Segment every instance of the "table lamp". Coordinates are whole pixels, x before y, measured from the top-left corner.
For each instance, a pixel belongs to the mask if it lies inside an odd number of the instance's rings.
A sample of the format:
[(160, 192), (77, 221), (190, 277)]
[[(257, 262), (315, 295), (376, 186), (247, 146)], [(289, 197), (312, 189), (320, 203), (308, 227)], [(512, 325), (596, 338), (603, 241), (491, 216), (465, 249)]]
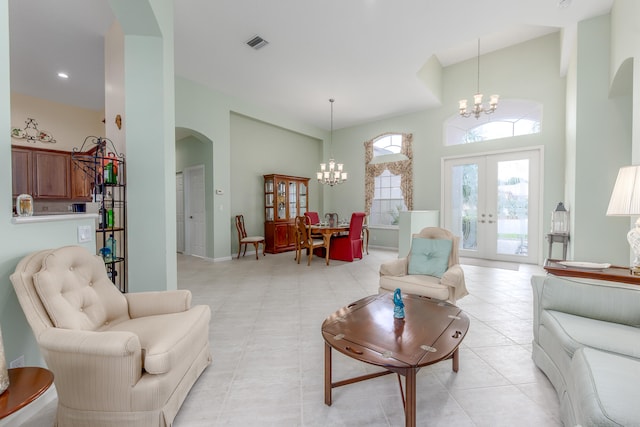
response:
[[(607, 211), (607, 216), (633, 216), (640, 215), (640, 166), (628, 166), (620, 168), (614, 187)], [(636, 275), (640, 275), (640, 217), (633, 228), (628, 232), (627, 239), (632, 250), (635, 256), (630, 269), (631, 274)]]

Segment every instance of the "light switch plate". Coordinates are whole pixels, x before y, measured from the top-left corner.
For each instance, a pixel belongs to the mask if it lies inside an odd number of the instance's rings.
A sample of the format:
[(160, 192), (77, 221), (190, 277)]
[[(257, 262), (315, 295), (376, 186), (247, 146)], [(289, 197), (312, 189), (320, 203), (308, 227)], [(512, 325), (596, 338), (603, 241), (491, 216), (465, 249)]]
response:
[(84, 243), (92, 241), (92, 227), (88, 225), (86, 226), (78, 226), (78, 243)]

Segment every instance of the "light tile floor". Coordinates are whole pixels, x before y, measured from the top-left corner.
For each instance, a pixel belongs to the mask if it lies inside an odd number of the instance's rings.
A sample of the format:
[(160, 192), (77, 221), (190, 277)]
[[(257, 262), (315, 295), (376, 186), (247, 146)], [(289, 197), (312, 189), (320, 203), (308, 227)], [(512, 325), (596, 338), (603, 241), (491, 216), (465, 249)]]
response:
[[(334, 389), (332, 407), (325, 406), (323, 395), (323, 343), (320, 328), (325, 317), (344, 305), (377, 292), (378, 270), (381, 263), (397, 257), (398, 252), (370, 249), (370, 254), (352, 263), (333, 261), (327, 267), (322, 259), (314, 257), (311, 266), (295, 264), (293, 252), (262, 257), (257, 262), (252, 254), (242, 258), (219, 262), (178, 255), (178, 287), (192, 290), (194, 304), (208, 304), (212, 311), (210, 334), (213, 360), (190, 392), (174, 422), (174, 427), (249, 426), (404, 426), (404, 416), (397, 378), (391, 375)], [(457, 303), (471, 318), (470, 329), (461, 346), (460, 371), (452, 373), (450, 360), (424, 368), (417, 374), (417, 426), (534, 426), (539, 427), (560, 426), (558, 400), (554, 390), (544, 374), (531, 361), (532, 309), (531, 274), (545, 274), (541, 267), (526, 265), (510, 265), (510, 270), (471, 265), (463, 265), (469, 293)], [(378, 369), (333, 352), (334, 380), (372, 372)], [(44, 426), (40, 421), (51, 417), (55, 407), (51, 404), (50, 415), (40, 413), (29, 426)]]

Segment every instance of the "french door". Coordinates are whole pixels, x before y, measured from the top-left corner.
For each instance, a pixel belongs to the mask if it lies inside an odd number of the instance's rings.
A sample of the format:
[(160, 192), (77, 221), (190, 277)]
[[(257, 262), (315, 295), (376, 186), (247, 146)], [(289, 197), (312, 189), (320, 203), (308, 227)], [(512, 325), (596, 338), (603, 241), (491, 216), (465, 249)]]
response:
[(534, 150), (518, 151), (443, 160), (443, 212), (444, 226), (460, 237), (459, 256), (526, 263), (538, 263), (540, 187), (540, 150)]

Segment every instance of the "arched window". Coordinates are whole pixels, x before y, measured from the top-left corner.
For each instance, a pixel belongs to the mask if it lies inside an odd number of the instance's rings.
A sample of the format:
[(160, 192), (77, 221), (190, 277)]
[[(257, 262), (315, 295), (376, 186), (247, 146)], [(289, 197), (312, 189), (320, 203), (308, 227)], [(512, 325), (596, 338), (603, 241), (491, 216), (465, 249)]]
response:
[(364, 143), (365, 147), (365, 210), (370, 217), (369, 224), (380, 226), (397, 226), (400, 211), (412, 209), (412, 150), (411, 146), (412, 134), (386, 133)]
[(542, 104), (532, 100), (502, 99), (494, 113), (489, 115), (481, 115), (478, 119), (466, 118), (456, 115), (444, 122), (445, 146), (457, 145), (498, 139), (523, 135), (539, 133), (541, 128), (542, 120)]

